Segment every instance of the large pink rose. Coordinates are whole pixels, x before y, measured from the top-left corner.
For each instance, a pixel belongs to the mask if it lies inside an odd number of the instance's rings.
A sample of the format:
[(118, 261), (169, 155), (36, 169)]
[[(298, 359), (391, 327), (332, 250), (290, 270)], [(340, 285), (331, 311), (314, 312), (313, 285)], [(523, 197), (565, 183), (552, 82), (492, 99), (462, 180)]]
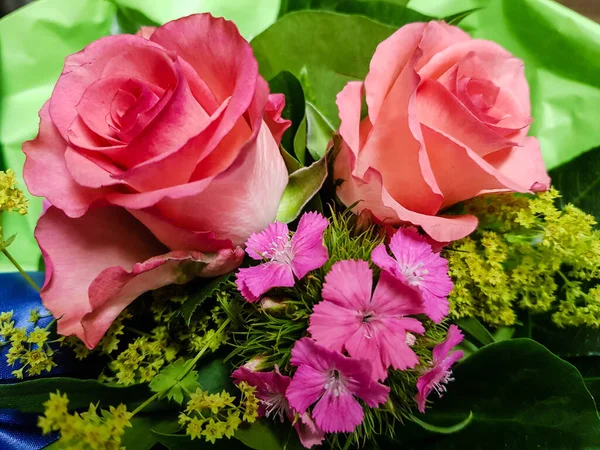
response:
[[(529, 92), (521, 61), (496, 44), (488, 41), (472, 39), (460, 29), (441, 22), (407, 24), (379, 45), (370, 63), (370, 70), (364, 82), (349, 82), (337, 98), (341, 123), (339, 133), (343, 141), (335, 165), (335, 177), (344, 180), (338, 190), (339, 197), (347, 206), (357, 202), (356, 211), (369, 209), (376, 218), (391, 224), (408, 223), (420, 226), (436, 241), (446, 242), (464, 237), (477, 227), (477, 218), (468, 215), (449, 217), (438, 214), (448, 206), (485, 193), (498, 192), (526, 192), (548, 189), (550, 180), (546, 172), (537, 139), (526, 136), (531, 122)], [(368, 116), (361, 120), (363, 90), (366, 94)]]
[(231, 270), (240, 264), (244, 252), (238, 247), (254, 232), (262, 230), (274, 219), (288, 176), (277, 144), (289, 123), (279, 117), (284, 104), (283, 95), (270, 95), (267, 83), (260, 75), (250, 46), (241, 36), (233, 23), (202, 13), (171, 22), (155, 30), (145, 28), (139, 36), (123, 35), (102, 38), (68, 58), (50, 100), (42, 107), (39, 136), (23, 145), (27, 158), (23, 175), (32, 194), (46, 197), (53, 205), (42, 217), (35, 232), (47, 265), (47, 278), (41, 295), (45, 305), (59, 320), (58, 331), (63, 335), (78, 335), (89, 347), (95, 346), (119, 312), (144, 291), (188, 279), (190, 275), (211, 276)]

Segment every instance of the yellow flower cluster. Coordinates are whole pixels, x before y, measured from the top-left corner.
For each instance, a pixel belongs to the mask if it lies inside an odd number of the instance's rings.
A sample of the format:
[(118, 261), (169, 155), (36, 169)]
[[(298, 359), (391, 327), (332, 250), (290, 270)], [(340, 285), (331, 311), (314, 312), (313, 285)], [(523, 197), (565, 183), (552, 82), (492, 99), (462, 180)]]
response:
[(239, 405), (235, 403), (235, 398), (225, 391), (213, 395), (198, 388), (195, 392), (191, 393), (185, 411), (179, 415), (179, 424), (185, 427), (186, 434), (190, 436), (192, 440), (203, 436), (207, 442), (215, 443), (216, 439), (220, 439), (224, 437), (231, 438), (242, 422), (253, 423), (258, 417), (259, 400), (255, 395), (255, 388), (244, 382), (238, 384), (241, 394)]
[(66, 394), (56, 393), (50, 395), (50, 399), (44, 403), (45, 410), (44, 415), (39, 417), (38, 424), (44, 434), (55, 432), (60, 432), (60, 438), (58, 442), (61, 449), (68, 450), (121, 450), (121, 440), (126, 428), (132, 426), (130, 421), (132, 414), (128, 412), (125, 405), (121, 404), (116, 407), (110, 406), (108, 410), (98, 410), (97, 405), (90, 404), (88, 411), (80, 414), (74, 411), (71, 415), (68, 411), (69, 401)]
[(554, 204), (560, 196), (555, 189), (533, 196), (503, 194), (486, 196), (471, 200), (465, 205), (468, 212), (477, 216), (480, 221), (480, 228), (471, 236), (453, 243), (444, 252), (455, 287), (450, 296), (453, 316), (457, 318), (468, 316), (479, 318), (490, 325), (499, 326), (515, 324), (517, 307), (536, 312), (554, 311), (553, 318), (558, 325), (577, 325), (600, 326), (600, 303), (596, 286), (600, 280), (600, 231), (594, 229), (596, 223), (593, 217), (568, 204), (561, 210)]
[[(9, 345), (9, 348), (6, 356), (8, 365), (13, 366), (20, 363), (20, 368), (13, 371), (12, 375), (19, 379), (23, 379), (25, 370), (29, 376), (39, 375), (45, 371), (49, 371), (57, 365), (53, 360), (54, 351), (50, 345), (52, 342), (48, 340), (50, 335), (48, 329), (50, 325), (45, 328), (35, 327), (34, 330), (28, 333), (26, 328), (17, 328), (13, 319), (13, 311), (0, 313), (0, 336), (2, 339), (1, 346)], [(31, 314), (30, 321), (35, 324), (42, 317), (37, 310)]]
[(17, 212), (22, 215), (26, 215), (28, 208), (28, 201), (22, 191), (16, 187), (16, 179), (15, 174), (10, 168), (5, 172), (0, 170), (0, 211), (5, 211), (9, 212), (12, 211)]

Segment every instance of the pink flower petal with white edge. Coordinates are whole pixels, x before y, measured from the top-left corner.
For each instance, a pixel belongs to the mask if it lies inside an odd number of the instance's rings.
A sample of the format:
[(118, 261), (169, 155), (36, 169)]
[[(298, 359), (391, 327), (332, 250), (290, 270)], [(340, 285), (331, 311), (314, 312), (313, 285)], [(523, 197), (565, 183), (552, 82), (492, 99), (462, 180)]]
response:
[(328, 225), (328, 221), (320, 214), (316, 212), (308, 212), (302, 216), (298, 225), (296, 232), (292, 238), (291, 244), (293, 256), (291, 263), (295, 274), (298, 279), (302, 279), (307, 273), (323, 266), (328, 259), (328, 254), (327, 249), (323, 243), (323, 233)]
[[(44, 305), (58, 320), (58, 333), (65, 336), (76, 335), (91, 349), (95, 346), (118, 314), (143, 292), (184, 280), (179, 266), (198, 263), (196, 275), (205, 269), (210, 276), (230, 271), (240, 264), (243, 257), (241, 249), (220, 251), (217, 256), (191, 252), (164, 253), (168, 250), (142, 225), (123, 209), (110, 207), (91, 210), (80, 218), (72, 219), (56, 208), (51, 206), (40, 219), (35, 234), (43, 253), (46, 266), (46, 279), (41, 295)], [(190, 267), (186, 267), (186, 274), (195, 273)]]
[(267, 262), (267, 263), (252, 267), (247, 268), (243, 268), (238, 271), (236, 282), (238, 289), (247, 301), (252, 302), (259, 300), (261, 296), (271, 288), (280, 287), (293, 287), (295, 283), (294, 277), (291, 268), (287, 265), (275, 262)]

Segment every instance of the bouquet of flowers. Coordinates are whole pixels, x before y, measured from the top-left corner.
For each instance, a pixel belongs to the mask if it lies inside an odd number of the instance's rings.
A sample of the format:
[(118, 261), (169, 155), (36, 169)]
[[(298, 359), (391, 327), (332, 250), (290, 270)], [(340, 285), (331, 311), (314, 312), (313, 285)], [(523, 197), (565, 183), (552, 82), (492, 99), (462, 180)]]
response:
[[(600, 37), (599, 26), (547, 0), (498, 1), (470, 10), (460, 1), (439, 2), (437, 12), (395, 1), (284, 1), (268, 9), (266, 22), (256, 20), (257, 4), (235, 5), (241, 25), (209, 13), (125, 1), (85, 0), (78, 23), (55, 25), (70, 32), (63, 69), (42, 93), (38, 135), (23, 144), (22, 178), (30, 195), (44, 199), (43, 208), (20, 187), (21, 163), (0, 171), (1, 251), (24, 278), (2, 275), (0, 325), (4, 380), (0, 387), (0, 400), (9, 430), (3, 449), (123, 449), (127, 450), (218, 448), (270, 450), (312, 448), (422, 449), (483, 448), (600, 449), (600, 421), (593, 395), (600, 394), (600, 233), (597, 229), (599, 150), (586, 152), (600, 141), (598, 114)], [(36, 22), (53, 11), (72, 17), (65, 0), (42, 0), (2, 20), (0, 30)], [(45, 274), (35, 271), (38, 257), (23, 215), (34, 225)], [(585, 51), (590, 60), (575, 62), (570, 57)], [(577, 24), (572, 34), (556, 24)], [(96, 23), (84, 31), (72, 24)], [(544, 32), (544, 52), (536, 48)]]

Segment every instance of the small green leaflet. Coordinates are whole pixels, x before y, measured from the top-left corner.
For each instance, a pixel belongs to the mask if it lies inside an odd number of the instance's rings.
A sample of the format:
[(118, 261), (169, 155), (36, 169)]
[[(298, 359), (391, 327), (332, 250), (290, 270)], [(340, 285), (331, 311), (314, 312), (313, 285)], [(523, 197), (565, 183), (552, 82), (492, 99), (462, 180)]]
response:
[(154, 392), (160, 394), (160, 397), (167, 397), (167, 399), (175, 401), (180, 404), (184, 401), (184, 392), (193, 392), (198, 386), (197, 379), (198, 375), (197, 371), (191, 369), (193, 362), (192, 360), (187, 360), (179, 359), (162, 370), (154, 378), (149, 385), (150, 389)]
[(210, 279), (204, 279), (205, 283), (201, 286), (198, 289), (176, 312), (177, 315), (181, 315), (185, 321), (186, 325), (190, 326), (192, 317), (195, 311), (205, 300), (209, 298), (226, 282), (227, 282), (232, 275), (232, 272), (218, 277)]

